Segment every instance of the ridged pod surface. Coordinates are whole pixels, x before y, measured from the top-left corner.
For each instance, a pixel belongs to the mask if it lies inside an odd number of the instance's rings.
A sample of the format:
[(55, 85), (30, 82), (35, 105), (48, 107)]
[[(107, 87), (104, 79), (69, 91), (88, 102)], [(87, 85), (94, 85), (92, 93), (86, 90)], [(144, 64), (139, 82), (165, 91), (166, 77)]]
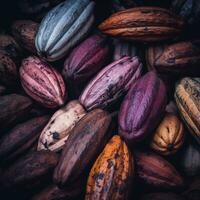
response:
[(38, 54), (43, 57), (49, 61), (54, 61), (59, 59), (65, 56), (71, 48), (78, 44), (88, 33), (93, 23), (94, 19), (93, 12), (94, 6), (94, 2), (87, 0), (76, 0), (78, 1), (71, 0), (67, 0), (61, 3), (50, 11), (48, 13), (44, 18), (41, 23), (38, 31), (36, 36), (35, 43)]
[(87, 183), (85, 200), (124, 200), (128, 199), (129, 193), (129, 189), (131, 181), (133, 177), (134, 170), (133, 165), (133, 161), (132, 156), (127, 147), (125, 143), (121, 140), (119, 136), (115, 135), (110, 140), (107, 144), (104, 149), (95, 162), (90, 172)]
[(159, 125), (152, 137), (152, 139), (150, 143), (151, 148), (158, 153), (162, 155), (169, 155), (177, 152), (182, 146), (184, 142), (184, 138), (185, 134), (183, 123), (179, 120), (177, 116), (173, 114), (166, 114), (164, 118)]
[(38, 30), (39, 24), (30, 20), (18, 20), (14, 22), (11, 28), (12, 29), (12, 33), (14, 37), (19, 43), (21, 46), (22, 47), (29, 51), (33, 53), (36, 53), (35, 42), (35, 38), (37, 30)]
[(142, 65), (138, 57), (134, 57), (132, 58), (128, 57), (124, 57), (124, 58), (114, 62), (107, 66), (103, 69), (91, 80), (83, 91), (79, 98), (79, 100), (84, 107), (88, 110), (91, 110), (95, 108), (105, 108), (111, 105), (111, 104), (115, 102), (127, 92), (132, 84), (141, 76), (142, 70)]
[(102, 67), (104, 67), (105, 62), (108, 58), (109, 52), (109, 47), (106, 38), (100, 35), (92, 35), (81, 43), (74, 49), (73, 50), (67, 58), (64, 64), (63, 72), (63, 76), (64, 76), (66, 81), (69, 81), (73, 83), (71, 84), (77, 85), (81, 83), (82, 82), (88, 82), (97, 72), (101, 70)]
[(72, 130), (62, 152), (61, 157), (57, 166), (54, 172), (54, 182), (61, 187), (78, 178), (83, 172), (85, 170), (89, 167), (99, 154), (109, 139), (110, 135), (109, 131), (111, 120), (110, 115), (106, 112), (102, 110), (98, 109), (94, 109), (94, 110), (85, 115), (77, 124)]
[(170, 188), (179, 187), (183, 186), (184, 182), (183, 179), (173, 166), (167, 161), (160, 156), (157, 155), (153, 153), (149, 153), (135, 152), (134, 155), (136, 166), (136, 174), (142, 181), (155, 187), (164, 188)]
[(178, 35), (182, 31), (184, 26), (184, 22), (177, 16), (168, 10), (162, 8), (156, 7), (135, 7), (137, 8), (126, 9), (126, 10), (115, 13), (108, 18), (99, 25), (99, 29), (104, 33), (111, 36), (131, 40), (143, 42), (152, 42), (161, 41), (172, 38)]
[(74, 100), (69, 102), (66, 106), (58, 110), (51, 118), (41, 133), (38, 143), (38, 145), (37, 149), (40, 150), (46, 150), (57, 151), (62, 149), (69, 136), (70, 132), (77, 123), (86, 113), (84, 109), (77, 100)]
[(143, 139), (154, 130), (159, 123), (166, 106), (167, 99), (166, 94), (166, 89), (164, 84), (161, 79), (160, 80), (155, 72), (149, 72), (141, 78), (134, 84), (132, 86), (124, 100), (121, 105), (119, 116), (119, 133), (123, 138), (129, 142), (135, 142), (139, 141)]
[(175, 100), (181, 116), (190, 131), (190, 132), (196, 139), (200, 144), (200, 119), (199, 121), (200, 115), (200, 95), (199, 97), (200, 89), (200, 78), (191, 78), (187, 77), (185, 78), (184, 78), (177, 84), (175, 92)]
[(66, 90), (64, 81), (60, 73), (56, 70), (50, 66), (44, 61), (35, 56), (31, 56), (23, 60), (20, 69), (20, 73), (21, 83), (23, 87), (27, 94), (33, 98), (35, 100), (44, 106), (50, 108), (55, 108), (61, 106), (65, 103), (66, 97)]

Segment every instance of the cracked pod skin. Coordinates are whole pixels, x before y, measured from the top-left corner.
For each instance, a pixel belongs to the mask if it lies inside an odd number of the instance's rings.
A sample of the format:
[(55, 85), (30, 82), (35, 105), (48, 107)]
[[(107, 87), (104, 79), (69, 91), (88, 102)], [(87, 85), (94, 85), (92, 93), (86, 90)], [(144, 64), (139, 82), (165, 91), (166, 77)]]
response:
[(70, 81), (72, 84), (76, 85), (87, 82), (95, 75), (103, 68), (106, 60), (107, 60), (109, 53), (109, 49), (110, 51), (106, 38), (100, 35), (93, 35), (91, 36), (85, 40), (73, 50), (67, 58), (64, 64), (63, 73), (62, 73), (66, 81)]
[(66, 55), (69, 51), (72, 48), (80, 42), (89, 32), (94, 20), (93, 12), (94, 8), (94, 2), (89, 0), (66, 0), (58, 5), (47, 13), (47, 14), (43, 19), (40, 25), (36, 36), (35, 43), (36, 48), (39, 55), (49, 61), (54, 61), (58, 60)]
[(175, 98), (178, 109), (181, 116), (189, 130), (192, 135), (197, 141), (200, 145), (200, 95), (199, 97), (200, 89), (200, 78), (191, 78), (187, 77), (182, 79), (177, 83), (174, 96)]
[(132, 84), (141, 76), (142, 66), (142, 65), (138, 57), (134, 57), (132, 58), (128, 57), (124, 57), (124, 58), (114, 62), (107, 66), (103, 69), (91, 80), (83, 91), (79, 98), (79, 100), (84, 107), (89, 111), (95, 108), (104, 108), (108, 107), (118, 100), (121, 97), (128, 91), (131, 85)]
[(142, 140), (154, 130), (159, 123), (166, 106), (167, 101), (166, 90), (165, 86), (161, 79), (160, 80), (155, 72), (149, 72), (141, 78), (134, 84), (132, 86), (127, 95), (122, 103), (119, 114), (119, 133), (126, 141), (131, 142), (137, 142)]
[(41, 104), (45, 107), (51, 108), (55, 108), (64, 105), (66, 98), (66, 90), (64, 81), (60, 73), (56, 70), (48, 65), (46, 62), (35, 56), (34, 56), (26, 58), (22, 62), (22, 64), (20, 68), (20, 73), (21, 83), (24, 89), (28, 95)]
[(133, 160), (132, 156), (127, 147), (124, 141), (121, 140), (120, 136), (114, 135), (107, 144), (104, 149), (95, 162), (90, 172), (87, 183), (85, 200), (124, 200), (128, 199), (129, 195), (129, 189), (134, 172)]

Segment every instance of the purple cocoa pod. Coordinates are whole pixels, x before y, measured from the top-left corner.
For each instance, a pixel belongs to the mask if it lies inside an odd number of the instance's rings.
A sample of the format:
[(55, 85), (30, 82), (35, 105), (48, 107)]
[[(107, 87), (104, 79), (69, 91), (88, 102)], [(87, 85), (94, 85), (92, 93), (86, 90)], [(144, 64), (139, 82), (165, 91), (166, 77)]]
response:
[(139, 141), (143, 139), (156, 128), (160, 121), (165, 108), (167, 102), (166, 89), (164, 84), (162, 80), (158, 78), (157, 74), (154, 72), (149, 72), (145, 75), (134, 84), (132, 86), (124, 100), (121, 106), (119, 114), (119, 133), (126, 141), (131, 142), (135, 142)]
[(114, 62), (107, 66), (99, 72), (93, 80), (91, 80), (82, 93), (79, 98), (80, 101), (88, 111), (93, 109), (96, 108), (104, 108), (109, 106), (125, 94), (129, 89), (132, 84), (141, 76), (142, 66), (142, 65), (138, 57), (125, 57), (115, 62)]
[(66, 60), (64, 64), (63, 73), (63, 75), (66, 81), (71, 81), (74, 85), (78, 85), (79, 83), (86, 82), (100, 71), (104, 65), (106, 60), (107, 60), (109, 52), (109, 47), (105, 37), (98, 35), (93, 35), (87, 39), (74, 49)]

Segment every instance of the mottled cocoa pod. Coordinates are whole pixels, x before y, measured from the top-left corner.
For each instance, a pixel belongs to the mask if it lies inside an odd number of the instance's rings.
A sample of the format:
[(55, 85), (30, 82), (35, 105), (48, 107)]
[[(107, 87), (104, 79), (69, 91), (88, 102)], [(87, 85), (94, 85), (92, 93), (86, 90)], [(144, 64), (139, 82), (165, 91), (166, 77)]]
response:
[(61, 157), (57, 166), (54, 172), (54, 181), (57, 185), (61, 186), (66, 185), (79, 177), (83, 172), (85, 170), (89, 167), (96, 158), (101, 151), (108, 140), (110, 136), (110, 132), (109, 130), (111, 122), (111, 118), (109, 114), (104, 111), (99, 109), (95, 109), (84, 116), (77, 124), (72, 130), (62, 152)]
[(3, 95), (6, 89), (5, 87), (0, 85), (0, 96)]
[(164, 83), (158, 77), (156, 73), (152, 72), (149, 72), (141, 78), (134, 84), (132, 86), (124, 100), (121, 106), (119, 114), (119, 133), (123, 138), (129, 142), (135, 142), (139, 141), (143, 139), (153, 131), (159, 123), (162, 118), (161, 118), (165, 108), (167, 100), (166, 93), (166, 89)]
[(184, 200), (186, 199), (182, 196), (171, 192), (165, 193), (157, 192), (159, 193), (152, 193), (143, 195), (140, 200)]
[(125, 143), (120, 138), (120, 136), (114, 135), (107, 144), (102, 152), (97, 159), (92, 168), (89, 175), (87, 184), (85, 200), (107, 200), (105, 199), (114, 200), (124, 200), (128, 199), (129, 195), (129, 187), (132, 181), (131, 180), (133, 177), (133, 161), (132, 156), (127, 147)]
[(183, 41), (185, 42), (180, 42), (172, 44), (165, 45), (159, 46), (153, 46), (148, 48), (146, 55), (147, 64), (149, 69), (151, 70), (155, 70), (160, 73), (172, 74), (177, 75), (200, 75), (200, 70), (198, 66), (200, 65), (200, 41)]
[(34, 56), (24, 59), (20, 68), (20, 76), (22, 85), (27, 94), (33, 98), (35, 100), (45, 107), (52, 108), (58, 107), (63, 105), (65, 103), (66, 97), (66, 93), (65, 84), (63, 79), (61, 75), (58, 71), (51, 67), (44, 61), (35, 56)]
[(181, 116), (184, 121), (190, 132), (196, 139), (200, 144), (200, 119), (199, 121), (200, 115), (200, 78), (191, 78), (187, 77), (180, 80), (177, 84), (174, 96), (175, 96), (176, 103), (179, 110)]
[(0, 129), (4, 129), (12, 125), (18, 121), (20, 121), (25, 115), (29, 113), (30, 109), (32, 106), (32, 101), (27, 97), (16, 94), (12, 94), (8, 95), (2, 96), (0, 98), (0, 111), (1, 109), (0, 116)]
[(0, 162), (3, 163), (7, 161), (12, 160), (19, 156), (21, 154), (29, 149), (39, 137), (39, 135), (41, 131), (49, 120), (49, 116), (44, 116), (40, 117), (34, 118), (26, 122), (17, 125), (2, 138), (1, 137), (0, 144)]
[(58, 156), (56, 153), (52, 152), (45, 151), (42, 151), (38, 152), (33, 152), (26, 155), (14, 163), (6, 170), (5, 170), (3, 175), (0, 180), (1, 183), (4, 188), (15, 188), (24, 189), (34, 185), (38, 181), (42, 182), (47, 179), (49, 178), (49, 176), (52, 172), (58, 161)]
[(17, 83), (18, 74), (16, 65), (12, 59), (7, 55), (1, 51), (0, 52), (0, 82), (4, 85), (8, 87), (14, 87)]
[(18, 41), (22, 48), (23, 48), (33, 53), (35, 53), (37, 52), (35, 46), (35, 38), (39, 25), (39, 24), (30, 20), (18, 20), (14, 22), (11, 29), (12, 29), (12, 33), (15, 39)]
[(183, 186), (184, 182), (183, 178), (180, 175), (176, 170), (169, 162), (165, 160), (160, 156), (157, 155), (153, 153), (148, 153), (136, 152), (134, 153), (136, 165), (136, 173), (137, 175), (142, 181), (155, 187), (164, 188), (172, 188), (179, 187)]
[(104, 33), (110, 36), (124, 39), (129, 40), (144, 42), (156, 42), (165, 40), (173, 38), (179, 34), (183, 30), (184, 24), (181, 18), (180, 18), (173, 13), (168, 10), (162, 8), (156, 7), (135, 7), (137, 8), (126, 9), (126, 10), (115, 13), (109, 17), (99, 25), (99, 29)]
[(96, 77), (95, 77), (91, 80), (83, 91), (79, 98), (79, 100), (84, 106), (87, 110), (91, 110), (95, 108), (106, 108), (113, 104), (115, 102), (127, 92), (132, 84), (141, 76), (142, 69), (142, 65), (138, 57), (134, 57), (132, 58), (128, 57), (124, 57), (124, 58), (114, 62), (107, 66), (98, 73)]

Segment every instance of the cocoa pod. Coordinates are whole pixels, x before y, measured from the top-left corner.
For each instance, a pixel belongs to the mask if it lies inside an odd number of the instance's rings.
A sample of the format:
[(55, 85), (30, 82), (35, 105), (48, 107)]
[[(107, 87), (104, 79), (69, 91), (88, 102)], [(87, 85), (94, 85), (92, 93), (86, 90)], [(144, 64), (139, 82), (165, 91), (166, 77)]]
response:
[(148, 68), (151, 69), (155, 70), (160, 73), (166, 73), (167, 75), (170, 73), (176, 75), (200, 75), (200, 68), (199, 70), (198, 66), (200, 63), (200, 41), (183, 41), (185, 42), (180, 42), (166, 45), (149, 47), (147, 50), (146, 57)]
[(187, 77), (185, 78), (184, 78), (177, 84), (174, 96), (175, 96), (176, 103), (179, 110), (181, 116), (191, 133), (196, 139), (200, 144), (200, 122), (199, 118), (200, 114), (200, 95), (199, 97), (200, 89), (200, 78), (191, 78)]
[(16, 122), (21, 120), (25, 115), (29, 113), (30, 109), (32, 106), (32, 101), (27, 97), (16, 94), (8, 94), (10, 95), (1, 96), (0, 99), (0, 111), (1, 109), (0, 116), (0, 128), (1, 130), (6, 128), (16, 123)]
[(128, 199), (129, 193), (129, 188), (133, 174), (133, 161), (132, 156), (127, 147), (125, 143), (121, 140), (119, 136), (115, 135), (110, 140), (107, 144), (102, 152), (97, 159), (92, 168), (89, 175), (87, 184), (85, 200), (91, 200), (95, 199), (98, 200), (103, 199), (118, 200), (124, 200)]
[(64, 64), (63, 72), (63, 76), (64, 76), (66, 81), (70, 81), (72, 84), (76, 85), (87, 82), (95, 75), (103, 68), (106, 60), (107, 60), (109, 53), (109, 47), (106, 38), (102, 36), (98, 35), (92, 35), (77, 46), (70, 54), (66, 60)]
[(3, 95), (6, 89), (5, 87), (0, 85), (0, 96)]
[(24, 89), (28, 95), (41, 104), (45, 107), (51, 108), (55, 108), (56, 107), (61, 106), (65, 103), (66, 97), (66, 93), (65, 84), (63, 79), (61, 75), (58, 71), (51, 67), (44, 61), (38, 58), (38, 57), (33, 56), (27, 58), (23, 60), (20, 70), (21, 83)]
[(70, 132), (77, 123), (86, 113), (84, 109), (77, 100), (73, 100), (75, 101), (70, 101), (67, 105), (59, 110), (53, 115), (48, 123), (43, 130), (40, 136), (37, 149), (40, 150), (45, 150), (58, 151), (62, 149), (69, 136)]
[(27, 120), (29, 121), (17, 125), (2, 138), (1, 137), (0, 144), (0, 157), (1, 163), (3, 163), (14, 159), (24, 152), (26, 152), (34, 143), (38, 138), (41, 131), (48, 121), (49, 117), (47, 116), (43, 116), (41, 117), (34, 118), (30, 120)]
[(162, 192), (157, 192), (159, 193), (152, 193), (143, 195), (140, 200), (184, 200), (186, 199), (182, 196), (171, 192), (166, 193)]
[(6, 170), (1, 178), (1, 183), (3, 187), (8, 188), (15, 188), (24, 189), (34, 185), (38, 181), (42, 182), (47, 179), (56, 165), (58, 161), (58, 156), (56, 153), (52, 152), (45, 151), (41, 151), (39, 152), (33, 152), (26, 155), (14, 163)]
[(168, 155), (176, 153), (182, 146), (184, 142), (184, 135), (185, 137), (184, 127), (182, 123), (175, 114), (166, 114), (164, 118), (159, 125), (152, 137), (152, 139), (150, 143), (151, 148), (158, 153), (162, 155)]
[(127, 92), (132, 84), (141, 76), (142, 66), (141, 62), (140, 61), (137, 57), (129, 58), (131, 57), (126, 57), (114, 62), (107, 66), (98, 73), (96, 77), (95, 77), (91, 80), (83, 91), (79, 98), (79, 100), (84, 106), (87, 110), (91, 110), (95, 108), (105, 108), (109, 106), (115, 102)]
[(182, 187), (184, 183), (184, 180), (176, 170), (173, 165), (172, 165), (167, 161), (160, 156), (157, 155), (153, 153), (147, 152), (149, 153), (137, 152), (134, 153), (136, 166), (136, 173), (137, 175), (142, 181), (155, 187), (164, 188), (168, 188), (166, 189), (177, 187)]
[(35, 41), (35, 37), (39, 26), (39, 24), (30, 20), (18, 20), (14, 22), (11, 28), (12, 29), (12, 33), (15, 39), (18, 41), (22, 48), (24, 48), (29, 51), (33, 53), (36, 53)]
[(161, 41), (172, 38), (178, 35), (182, 31), (184, 26), (184, 22), (177, 16), (168, 10), (162, 8), (156, 7), (137, 7), (115, 13), (108, 18), (99, 25), (99, 29), (104, 33), (113, 37), (118, 37), (124, 39), (137, 41), (144, 42), (152, 42)]
[(84, 116), (77, 124), (72, 130), (70, 134), (62, 152), (61, 157), (57, 166), (54, 172), (54, 182), (61, 187), (68, 184), (68, 183), (73, 181), (79, 177), (83, 172), (83, 171), (87, 169), (96, 158), (103, 148), (110, 136), (109, 131), (110, 126), (111, 122), (111, 118), (108, 113), (104, 111), (99, 109), (95, 109)]
[(4, 85), (8, 87), (14, 87), (16, 84), (18, 76), (18, 73), (16, 65), (12, 59), (7, 55), (1, 51), (0, 52), (0, 82)]
[(152, 72), (149, 72), (141, 78), (134, 84), (132, 86), (127, 95), (122, 103), (119, 114), (119, 133), (123, 138), (129, 142), (137, 142), (143, 139), (154, 130), (159, 123), (162, 118), (161, 117), (164, 111), (166, 104), (167, 100), (166, 93), (166, 89), (164, 83), (158, 77), (156, 73)]

